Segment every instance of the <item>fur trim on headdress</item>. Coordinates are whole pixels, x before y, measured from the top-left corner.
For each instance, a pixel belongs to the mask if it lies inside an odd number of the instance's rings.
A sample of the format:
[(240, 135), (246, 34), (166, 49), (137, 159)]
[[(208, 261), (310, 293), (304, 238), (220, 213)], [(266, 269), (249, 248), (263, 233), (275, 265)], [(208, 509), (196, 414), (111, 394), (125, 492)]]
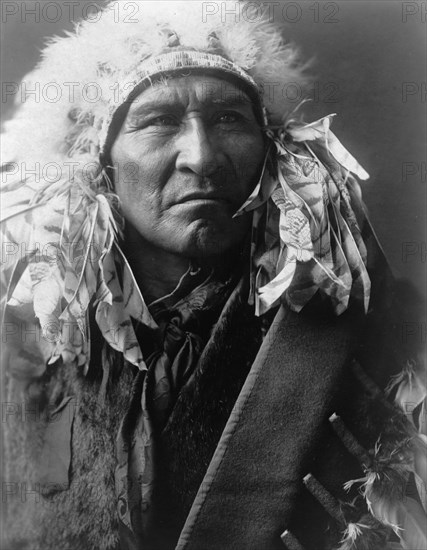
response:
[[(269, 21), (269, 10), (253, 3), (231, 2), (227, 9), (237, 12), (227, 16), (222, 8), (213, 13), (206, 13), (206, 2), (195, 0), (166, 2), (137, 1), (138, 12), (129, 22), (127, 12), (106, 6), (98, 22), (87, 21), (77, 26), (75, 33), (53, 39), (43, 52), (43, 60), (35, 70), (24, 78), (28, 89), (44, 89), (44, 97), (52, 97), (52, 101), (31, 96), (17, 99), (24, 101), (17, 115), (5, 125), (7, 141), (2, 157), (7, 162), (18, 161), (47, 163), (68, 160), (98, 161), (100, 134), (113, 109), (119, 106), (129, 94), (138, 79), (141, 64), (149, 58), (168, 52), (185, 49), (220, 55), (244, 70), (257, 84), (271, 124), (280, 124), (291, 108), (282, 92), (289, 81), (301, 87), (307, 81), (295, 47), (284, 42), (279, 28)], [(276, 94), (270, 93), (273, 82)]]

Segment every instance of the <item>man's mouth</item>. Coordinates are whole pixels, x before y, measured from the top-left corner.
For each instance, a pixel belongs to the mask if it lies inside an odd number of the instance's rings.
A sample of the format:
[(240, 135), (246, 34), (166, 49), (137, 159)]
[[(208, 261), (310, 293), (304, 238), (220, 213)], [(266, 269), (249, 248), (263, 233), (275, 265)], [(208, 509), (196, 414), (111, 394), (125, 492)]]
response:
[(185, 195), (177, 201), (179, 204), (190, 203), (190, 202), (203, 204), (202, 203), (210, 204), (208, 203), (224, 203), (231, 204), (232, 201), (228, 198), (218, 193), (210, 193), (196, 192), (194, 193), (190, 193)]

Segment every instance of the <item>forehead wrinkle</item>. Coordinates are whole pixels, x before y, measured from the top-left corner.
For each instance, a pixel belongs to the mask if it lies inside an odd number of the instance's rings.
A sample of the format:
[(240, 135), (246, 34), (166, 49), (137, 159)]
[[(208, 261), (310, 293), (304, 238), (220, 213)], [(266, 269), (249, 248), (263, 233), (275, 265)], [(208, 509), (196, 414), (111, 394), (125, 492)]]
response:
[(167, 107), (182, 105), (182, 99), (178, 95), (178, 91), (166, 85), (160, 86), (153, 86), (146, 90), (135, 99), (130, 109), (133, 113), (137, 114), (142, 111), (156, 110)]
[[(195, 100), (200, 106), (220, 106), (229, 107), (234, 106), (253, 107), (253, 103), (244, 91), (227, 81), (218, 79), (218, 82), (194, 81), (197, 85), (186, 85), (185, 81), (180, 83), (178, 79), (171, 79), (170, 81), (164, 82), (158, 82), (146, 90), (136, 98), (130, 110), (132, 114), (143, 114), (147, 112), (159, 110), (164, 108), (171, 109), (177, 109), (191, 104)], [(168, 85), (173, 82), (173, 85)]]
[(249, 98), (244, 92), (240, 92), (236, 97), (226, 99), (222, 98), (212, 99), (211, 102), (216, 105), (232, 106), (236, 105), (237, 106), (241, 105), (242, 106), (252, 106), (253, 104)]

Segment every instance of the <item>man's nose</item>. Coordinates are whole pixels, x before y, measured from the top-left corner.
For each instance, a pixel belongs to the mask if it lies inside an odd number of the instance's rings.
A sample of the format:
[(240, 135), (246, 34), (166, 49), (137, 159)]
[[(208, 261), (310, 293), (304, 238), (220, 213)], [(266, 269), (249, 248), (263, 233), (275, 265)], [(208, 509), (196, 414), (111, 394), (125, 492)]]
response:
[(176, 161), (176, 169), (183, 171), (190, 171), (202, 177), (208, 177), (218, 171), (221, 163), (221, 154), (217, 145), (209, 134), (209, 130), (203, 120), (198, 116), (193, 116), (186, 121), (185, 127), (177, 142), (178, 154)]

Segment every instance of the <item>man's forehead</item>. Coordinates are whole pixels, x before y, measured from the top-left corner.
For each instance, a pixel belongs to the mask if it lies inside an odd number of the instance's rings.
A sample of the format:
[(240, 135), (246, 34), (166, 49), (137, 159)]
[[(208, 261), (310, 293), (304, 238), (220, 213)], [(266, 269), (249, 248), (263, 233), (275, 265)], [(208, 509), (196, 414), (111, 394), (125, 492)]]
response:
[(232, 104), (252, 107), (254, 105), (248, 96), (240, 87), (229, 81), (221, 78), (190, 75), (192, 76), (182, 76), (174, 78), (164, 78), (154, 83), (148, 88), (143, 91), (134, 101), (132, 105), (131, 111), (144, 110), (163, 106), (164, 105), (178, 105), (187, 104), (195, 101), (199, 104), (204, 105), (228, 105)]

